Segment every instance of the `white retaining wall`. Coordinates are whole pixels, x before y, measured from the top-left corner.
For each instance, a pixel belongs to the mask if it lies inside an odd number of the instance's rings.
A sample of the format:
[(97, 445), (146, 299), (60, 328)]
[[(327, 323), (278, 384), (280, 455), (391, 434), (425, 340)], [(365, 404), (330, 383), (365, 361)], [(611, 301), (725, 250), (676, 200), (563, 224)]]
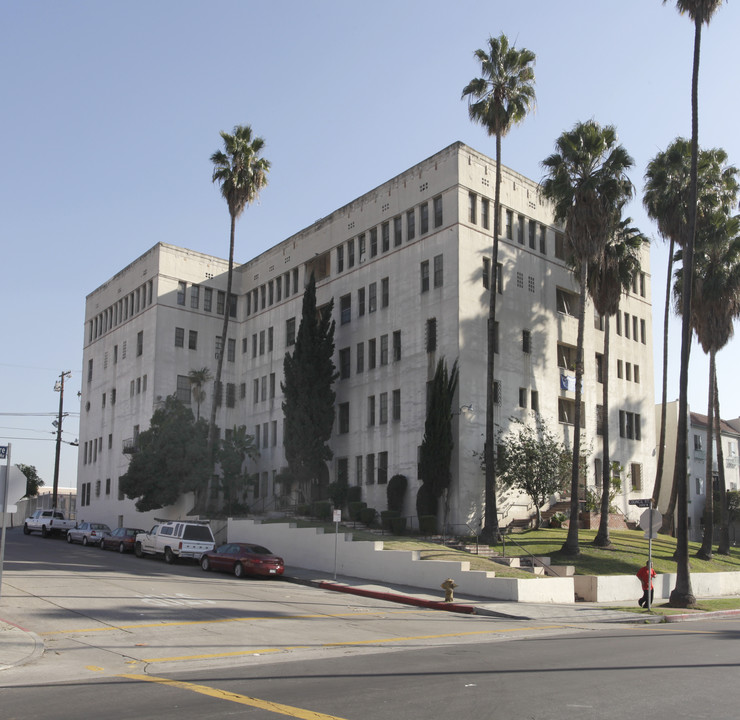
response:
[[(382, 541), (353, 542), (351, 533), (340, 533), (336, 538), (337, 551), (336, 572), (340, 575), (427, 589), (443, 594), (440, 585), (449, 576), (458, 584), (457, 594), (517, 602), (574, 603), (574, 578), (496, 578), (494, 571), (470, 571), (470, 562), (420, 560), (419, 551), (384, 551)], [(334, 576), (335, 534), (324, 534), (321, 528), (300, 528), (288, 523), (271, 523), (263, 524), (253, 520), (228, 520), (228, 542), (252, 542), (264, 545), (285, 559), (287, 565), (326, 572), (329, 579)]]

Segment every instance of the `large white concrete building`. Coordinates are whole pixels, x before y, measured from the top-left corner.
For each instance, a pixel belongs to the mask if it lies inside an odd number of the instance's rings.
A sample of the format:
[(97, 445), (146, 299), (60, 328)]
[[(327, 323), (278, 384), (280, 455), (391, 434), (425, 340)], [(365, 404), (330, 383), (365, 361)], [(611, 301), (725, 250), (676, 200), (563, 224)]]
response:
[[(485, 424), (486, 330), (490, 288), (495, 161), (457, 142), (235, 269), (235, 310), (224, 345), (224, 401), (217, 420), (222, 429), (243, 424), (256, 439), (261, 457), (251, 469), (260, 479), (247, 500), (250, 507), (270, 509), (283, 491), (275, 478), (286, 465), (282, 448), (281, 383), (284, 353), (290, 349), (300, 322), (303, 285), (314, 272), (319, 306), (334, 298), (337, 408), (329, 479), (345, 474), (351, 485), (362, 485), (364, 501), (379, 510), (386, 508), (386, 481), (398, 472), (410, 479), (404, 514), (415, 516), (418, 452), (424, 429), (427, 384), (440, 357), (457, 362), (460, 370), (454, 429), (456, 441), (445, 521), (454, 530), (479, 527), (484, 503), (484, 479), (480, 464)], [(90, 294), (86, 299), (83, 390), (78, 481), (78, 516), (118, 524), (147, 525), (153, 515), (181, 516), (192, 507), (192, 498), (142, 517), (117, 489), (137, 433), (146, 428), (156, 404), (173, 393), (197, 412), (187, 377), (189, 370), (215, 366), (225, 302), (226, 261), (161, 242)], [(498, 276), (498, 352), (496, 360), (496, 427), (505, 432), (512, 417), (527, 419), (537, 411), (569, 442), (573, 432), (577, 284), (565, 261), (564, 237), (534, 182), (504, 167), (501, 193), (502, 213)], [(623, 467), (623, 492), (615, 503), (629, 515), (628, 497), (649, 495), (654, 474), (653, 376), (649, 252), (644, 251), (641, 272), (630, 292), (625, 294), (611, 332), (610, 402), (611, 458)], [(603, 326), (589, 302), (585, 339), (584, 414), (585, 446), (591, 449), (587, 485), (596, 486), (601, 453), (600, 423)], [(511, 493), (498, 499), (502, 524), (534, 510)], [(210, 412), (210, 387), (202, 411)]]

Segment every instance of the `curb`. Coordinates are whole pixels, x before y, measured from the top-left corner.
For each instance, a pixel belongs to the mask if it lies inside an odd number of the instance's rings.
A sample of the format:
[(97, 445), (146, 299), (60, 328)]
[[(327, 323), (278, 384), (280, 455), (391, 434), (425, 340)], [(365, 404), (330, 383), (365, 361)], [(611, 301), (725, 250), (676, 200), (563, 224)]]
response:
[(34, 661), (43, 655), (45, 648), (44, 640), (34, 632), (9, 621), (0, 618), (0, 624), (8, 626), (11, 632), (27, 639), (26, 645), (30, 645), (31, 649), (27, 652), (19, 659), (6, 663), (0, 664), (0, 671), (24, 665)]

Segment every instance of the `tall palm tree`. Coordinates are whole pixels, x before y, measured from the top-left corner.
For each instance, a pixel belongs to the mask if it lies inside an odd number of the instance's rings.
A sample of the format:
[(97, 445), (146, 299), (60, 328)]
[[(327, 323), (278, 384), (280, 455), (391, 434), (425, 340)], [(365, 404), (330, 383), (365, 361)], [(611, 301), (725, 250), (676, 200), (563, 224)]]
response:
[(694, 45), (691, 100), (692, 108), (691, 161), (689, 215), (689, 230), (685, 249), (683, 283), (683, 299), (685, 310), (682, 319), (678, 419), (674, 481), (677, 486), (677, 499), (676, 552), (677, 570), (676, 585), (670, 596), (669, 603), (674, 606), (683, 607), (694, 604), (695, 600), (691, 586), (688, 553), (688, 489), (686, 484), (687, 470), (688, 392), (688, 375), (691, 340), (690, 310), (691, 306), (694, 241), (696, 226), (698, 147), (698, 81), (702, 24), (708, 24), (723, 0), (676, 0), (676, 7), (681, 14), (687, 13), (694, 24)]
[(487, 335), (486, 421), (484, 454), (485, 476), (485, 524), (481, 535), (488, 541), (498, 539), (499, 531), (496, 492), (496, 469), (494, 459), (494, 376), (496, 307), (498, 272), (498, 243), (500, 231), (501, 140), (514, 125), (521, 123), (535, 104), (534, 73), (535, 53), (524, 48), (518, 50), (510, 44), (506, 35), (502, 34), (496, 38), (489, 37), (488, 50), (478, 49), (474, 53), (481, 66), (481, 76), (470, 81), (462, 91), (462, 99), (467, 98), (470, 119), (484, 127), (489, 136), (494, 136), (496, 144), (496, 163), (492, 260), (493, 279), (490, 284)]
[(201, 403), (205, 400), (206, 394), (204, 388), (205, 384), (213, 378), (211, 371), (207, 366), (200, 369), (193, 369), (188, 373), (188, 377), (191, 387), (192, 395), (196, 402), (197, 411), (196, 416), (196, 421), (200, 419), (200, 411)]
[(581, 412), (583, 365), (583, 350), (588, 266), (602, 263), (605, 247), (621, 221), (620, 213), (626, 201), (632, 196), (633, 187), (625, 172), (635, 163), (622, 145), (618, 144), (616, 129), (612, 126), (602, 126), (591, 120), (576, 124), (572, 130), (563, 132), (556, 141), (556, 152), (541, 162), (548, 175), (541, 185), (543, 195), (553, 202), (555, 221), (565, 223), (565, 237), (573, 256), (574, 265), (578, 269), (580, 293), (576, 358), (576, 379), (571, 490), (571, 520), (566, 541), (561, 550), (565, 554), (575, 555), (579, 553), (578, 532)]
[[(653, 493), (653, 505), (658, 508), (661, 492), (665, 450), (668, 342), (668, 324), (675, 249), (686, 246), (689, 230), (691, 150), (690, 142), (683, 138), (676, 138), (665, 150), (658, 153), (649, 163), (646, 170), (643, 203), (649, 217), (656, 221), (660, 235), (669, 241), (669, 261), (666, 283), (663, 337), (663, 369), (661, 415), (656, 476)], [(697, 199), (699, 215), (724, 207), (728, 213), (735, 204), (738, 191), (737, 168), (727, 165), (727, 155), (721, 148), (699, 151), (697, 182)], [(672, 482), (669, 503), (664, 510), (662, 533), (670, 533), (673, 527), (678, 484)]]
[(610, 336), (611, 317), (619, 312), (619, 306), (622, 293), (631, 287), (634, 279), (641, 267), (640, 256), (642, 247), (648, 243), (648, 239), (637, 229), (630, 226), (631, 217), (620, 222), (614, 234), (605, 245), (602, 262), (593, 264), (588, 268), (587, 287), (596, 311), (604, 318), (604, 346), (602, 366), (602, 477), (601, 515), (599, 528), (594, 540), (595, 546), (608, 547), (611, 543), (609, 533), (609, 509), (611, 474), (609, 442), (609, 392)]
[[(696, 556), (706, 560), (712, 559), (714, 513), (712, 451), (712, 442), (715, 423), (714, 414), (719, 405), (716, 375), (716, 353), (728, 343), (734, 332), (734, 321), (740, 314), (740, 217), (730, 217), (721, 210), (700, 218), (697, 231), (691, 312), (691, 325), (705, 353), (709, 355), (709, 369), (706, 456), (706, 494), (704, 514), (704, 530), (702, 544)], [(683, 312), (683, 272), (678, 272), (674, 289), (678, 307)], [(719, 452), (717, 456), (718, 466), (720, 461)]]
[(236, 125), (232, 134), (220, 131), (224, 149), (214, 152), (210, 158), (213, 165), (212, 181), (219, 184), (222, 195), (226, 201), (230, 217), (230, 239), (226, 297), (221, 337), (222, 341), (222, 349), (218, 357), (209, 426), (208, 453), (212, 458), (216, 439), (216, 413), (220, 398), (220, 391), (224, 355), (227, 350), (227, 335), (232, 299), (232, 286), (236, 220), (240, 217), (246, 207), (257, 199), (260, 191), (267, 183), (267, 177), (270, 167), (269, 161), (259, 156), (266, 144), (261, 137), (254, 136), (250, 125)]

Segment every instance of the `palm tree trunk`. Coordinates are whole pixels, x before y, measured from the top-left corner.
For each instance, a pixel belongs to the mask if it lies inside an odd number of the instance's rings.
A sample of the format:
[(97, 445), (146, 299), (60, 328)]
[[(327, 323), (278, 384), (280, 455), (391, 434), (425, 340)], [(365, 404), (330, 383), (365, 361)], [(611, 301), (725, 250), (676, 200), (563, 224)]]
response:
[(714, 523), (713, 500), (713, 459), (712, 445), (714, 418), (713, 419), (714, 404), (715, 354), (714, 349), (710, 349), (709, 379), (706, 446), (705, 465), (705, 504), (703, 514), (704, 526), (702, 544), (695, 557), (705, 560), (712, 560), (713, 529)]
[(721, 420), (719, 405), (718, 385), (715, 367), (714, 394), (715, 431), (716, 451), (719, 479), (720, 505), (720, 533), (717, 553), (723, 555), (730, 555), (729, 525), (729, 511), (727, 499), (726, 482), (724, 464), (724, 457), (722, 448), (720, 424)]
[[(669, 248), (669, 260), (667, 272), (663, 332), (663, 363), (662, 386), (661, 414), (656, 475), (652, 498), (654, 508), (659, 508), (660, 497), (662, 485), (665, 452), (667, 393), (668, 338), (670, 300), (674, 247), (674, 241), (672, 237)], [(669, 535), (673, 527), (673, 521), (675, 509), (675, 484), (671, 489), (669, 504), (664, 513), (660, 532)]]
[(500, 536), (497, 509), (496, 486), (496, 470), (494, 458), (495, 431), (494, 426), (494, 410), (495, 404), (494, 391), (495, 375), (494, 371), (495, 347), (496, 302), (498, 291), (498, 248), (500, 229), (501, 144), (501, 135), (496, 134), (496, 169), (494, 203), (493, 243), (490, 291), (488, 325), (487, 329), (486, 426), (484, 451), (485, 465), (485, 524), (481, 535), (484, 542), (496, 542)]
[(579, 543), (579, 506), (580, 456), (581, 421), (582, 380), (584, 367), (583, 362), (583, 353), (586, 297), (587, 289), (587, 263), (582, 260), (580, 275), (580, 290), (577, 341), (575, 391), (574, 429), (573, 434), (573, 454), (571, 476), (571, 501), (569, 525), (566, 541), (559, 551), (566, 555), (576, 555), (580, 554)]
[(691, 342), (691, 300), (693, 281), (693, 262), (697, 201), (698, 132), (698, 79), (701, 37), (701, 19), (697, 16), (695, 23), (695, 34), (692, 79), (692, 126), (689, 216), (689, 230), (684, 249), (683, 288), (683, 301), (679, 405), (674, 482), (678, 484), (677, 501), (678, 510), (676, 528), (676, 585), (670, 595), (669, 603), (676, 608), (696, 604), (691, 585), (688, 549), (688, 499), (687, 476), (688, 393), (688, 376)]
[(233, 275), (233, 263), (235, 240), (235, 227), (236, 217), (231, 214), (230, 233), (230, 244), (227, 277), (227, 287), (221, 338), (221, 350), (217, 362), (217, 366), (210, 418), (207, 451), (207, 456), (212, 459), (214, 466), (213, 473), (208, 477), (206, 496), (202, 504), (207, 507), (210, 503), (212, 482), (215, 475), (215, 451), (218, 429), (216, 425), (216, 415), (219, 397), (223, 402), (220, 391), (224, 357), (227, 350), (227, 336), (230, 313), (231, 295)]
[(611, 544), (609, 532), (609, 505), (611, 476), (609, 442), (609, 396), (610, 322), (610, 316), (605, 314), (604, 347), (602, 370), (602, 482), (601, 512), (599, 528), (594, 540), (594, 545), (601, 547), (609, 547)]

